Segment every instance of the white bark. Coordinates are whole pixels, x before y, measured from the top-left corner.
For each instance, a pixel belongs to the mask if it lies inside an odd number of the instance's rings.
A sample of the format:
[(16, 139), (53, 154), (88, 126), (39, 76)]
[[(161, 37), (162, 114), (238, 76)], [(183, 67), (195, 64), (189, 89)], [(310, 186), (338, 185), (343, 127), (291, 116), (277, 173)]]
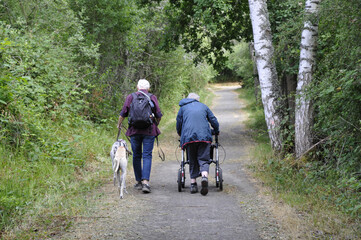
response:
[(281, 108), (280, 104), (281, 96), (281, 89), (278, 80), (275, 64), (272, 58), (273, 58), (274, 49), (272, 43), (272, 37), (266, 0), (249, 0), (250, 15), (252, 24), (254, 42), (254, 46), (256, 54), (256, 61), (260, 84), (262, 101), (264, 108), (265, 118), (271, 143), (273, 149), (277, 151), (281, 151), (282, 143), (280, 134), (281, 118), (280, 110), (276, 108)]
[(300, 157), (305, 151), (311, 147), (313, 140), (312, 136), (313, 114), (312, 101), (307, 95), (307, 89), (312, 81), (315, 64), (315, 56), (317, 44), (318, 24), (317, 18), (318, 8), (321, 0), (306, 0), (305, 11), (306, 19), (302, 33), (301, 46), (299, 70), (298, 76), (296, 105), (295, 116), (295, 147), (296, 157)]

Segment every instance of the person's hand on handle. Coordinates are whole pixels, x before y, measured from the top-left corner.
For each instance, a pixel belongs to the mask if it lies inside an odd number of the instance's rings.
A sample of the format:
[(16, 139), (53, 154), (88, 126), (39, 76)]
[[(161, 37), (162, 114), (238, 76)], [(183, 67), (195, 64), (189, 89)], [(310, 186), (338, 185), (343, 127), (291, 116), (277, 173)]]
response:
[(218, 136), (220, 133), (220, 131), (218, 131), (216, 132), (213, 128), (212, 131), (212, 135), (214, 135)]

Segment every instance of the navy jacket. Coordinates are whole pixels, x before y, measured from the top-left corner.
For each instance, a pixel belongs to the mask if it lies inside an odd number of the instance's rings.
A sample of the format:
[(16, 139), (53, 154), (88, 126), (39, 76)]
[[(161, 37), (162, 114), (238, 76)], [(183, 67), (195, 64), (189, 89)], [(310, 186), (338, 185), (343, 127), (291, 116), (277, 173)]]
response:
[(219, 124), (217, 119), (209, 108), (205, 104), (201, 103), (194, 99), (187, 98), (180, 100), (179, 104), (180, 108), (177, 117), (177, 121), (176, 126), (178, 135), (182, 137), (180, 139), (182, 150), (186, 144), (194, 142), (212, 142), (212, 133), (209, 124), (210, 123), (215, 133), (219, 134)]

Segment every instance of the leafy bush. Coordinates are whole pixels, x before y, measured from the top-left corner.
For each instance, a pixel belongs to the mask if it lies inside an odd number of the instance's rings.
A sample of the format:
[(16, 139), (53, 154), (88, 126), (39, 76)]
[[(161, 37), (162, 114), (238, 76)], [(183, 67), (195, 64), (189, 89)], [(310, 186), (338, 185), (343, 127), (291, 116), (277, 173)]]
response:
[[(88, 47), (82, 41), (82, 28), (77, 19), (67, 11), (63, 10), (63, 5), (43, 1), (40, 6), (46, 5), (46, 11), (39, 11), (39, 16), (52, 23), (52, 29), (44, 26), (45, 22), (33, 20), (33, 25), (30, 32), (23, 20), (18, 20), (17, 29), (0, 21), (0, 34), (4, 40), (0, 44), (1, 57), (0, 84), (3, 91), (0, 97), (1, 123), (0, 133), (3, 143), (18, 145), (28, 140), (33, 140), (37, 130), (34, 125), (38, 119), (50, 118), (55, 121), (72, 122), (71, 117), (84, 110), (83, 94), (87, 92), (85, 79), (81, 76), (92, 70), (86, 65), (82, 65), (76, 62), (80, 59), (97, 57), (96, 48), (92, 46)], [(49, 14), (49, 12), (57, 12), (56, 16)], [(65, 22), (58, 22), (62, 17)], [(66, 28), (67, 32), (59, 33)]]
[(236, 43), (232, 48), (233, 51), (228, 55), (228, 59), (226, 65), (227, 67), (233, 71), (236, 76), (240, 77), (244, 86), (249, 88), (254, 85), (253, 80), (253, 62), (250, 55), (250, 51), (249, 44), (243, 41), (242, 42)]
[[(322, 145), (315, 154), (315, 157), (326, 164), (331, 168), (335, 168), (341, 173), (342, 178), (348, 179), (354, 177), (361, 179), (360, 170), (359, 166), (361, 153), (360, 143), (361, 135), (361, 81), (361, 62), (360, 58), (361, 54), (361, 37), (359, 29), (359, 24), (355, 19), (361, 18), (360, 8), (357, 8), (357, 1), (347, 1), (347, 3), (337, 0), (328, 0), (323, 2), (321, 12), (318, 60), (318, 67), (315, 84), (312, 88), (312, 95), (315, 100), (316, 115), (315, 124), (315, 131), (319, 140), (323, 139), (327, 139), (327, 144)], [(337, 15), (329, 15), (331, 9), (337, 11)]]
[[(161, 99), (160, 104), (164, 110), (173, 109), (178, 110), (178, 102), (185, 97), (191, 92), (197, 92), (204, 88), (213, 77), (215, 74), (214, 70), (208, 65), (204, 63), (201, 63), (196, 66), (194, 66), (191, 54), (187, 54), (180, 46), (177, 50), (167, 53), (161, 53), (162, 58), (159, 60), (154, 62), (155, 68), (155, 74), (150, 79), (151, 83), (155, 86), (151, 88), (157, 96)], [(161, 67), (163, 62), (168, 62), (172, 63)]]

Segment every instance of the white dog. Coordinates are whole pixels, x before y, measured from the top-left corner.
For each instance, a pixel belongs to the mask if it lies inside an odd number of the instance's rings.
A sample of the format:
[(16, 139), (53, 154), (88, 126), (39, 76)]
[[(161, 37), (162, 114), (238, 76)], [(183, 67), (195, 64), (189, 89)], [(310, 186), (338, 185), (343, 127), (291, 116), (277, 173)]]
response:
[[(125, 193), (127, 193), (125, 180), (126, 176), (128, 159), (128, 154), (130, 153), (127, 147), (126, 141), (122, 139), (120, 139), (113, 144), (110, 154), (112, 161), (112, 165), (114, 173), (113, 181), (115, 186), (117, 179), (119, 189), (120, 197), (122, 200), (123, 196), (123, 189)], [(120, 176), (120, 172), (121, 170), (121, 174)]]

